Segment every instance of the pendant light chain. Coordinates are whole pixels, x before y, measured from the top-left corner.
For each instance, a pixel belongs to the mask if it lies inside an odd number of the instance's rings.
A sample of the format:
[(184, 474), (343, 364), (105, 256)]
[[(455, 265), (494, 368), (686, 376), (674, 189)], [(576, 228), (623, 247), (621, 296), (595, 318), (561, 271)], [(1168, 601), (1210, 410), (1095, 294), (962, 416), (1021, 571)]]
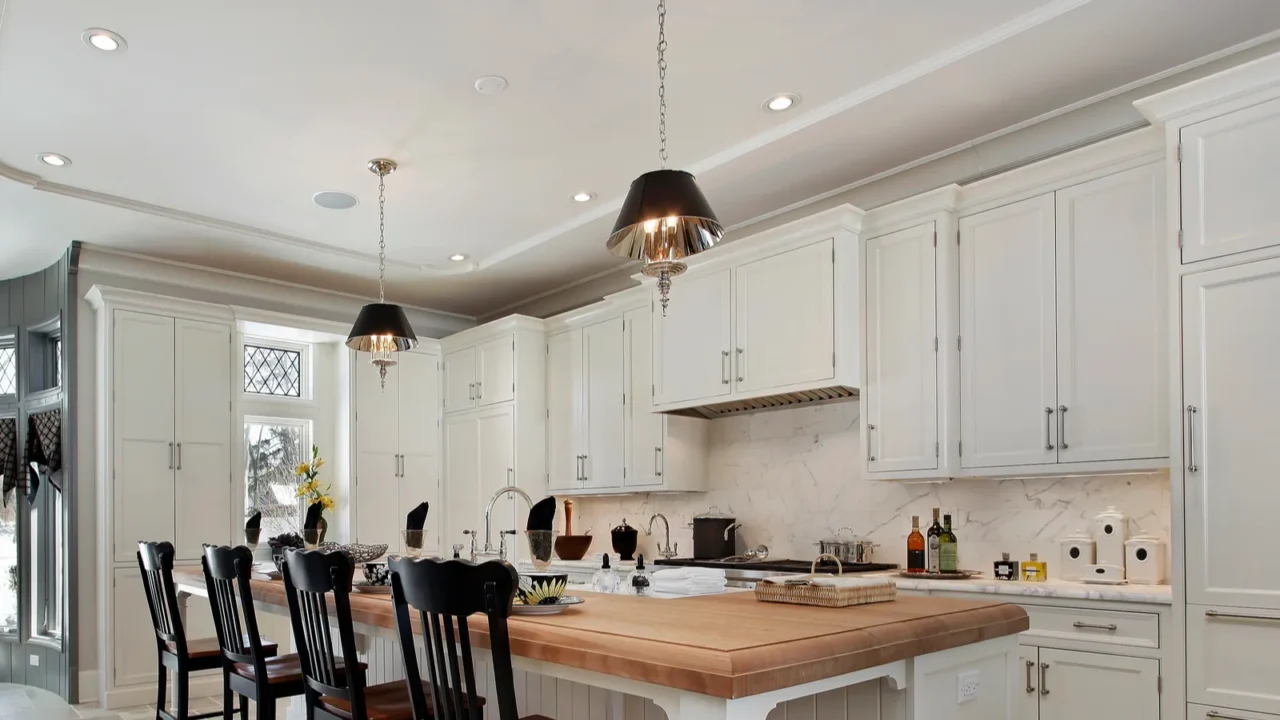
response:
[(385, 277), (385, 180), (386, 171), (379, 171), (379, 270), (380, 274), (379, 281), (379, 303), (385, 303), (385, 295), (384, 291)]
[(657, 47), (658, 58), (657, 63), (659, 83), (658, 93), (659, 101), (659, 132), (660, 146), (658, 154), (661, 169), (666, 169), (668, 159), (667, 146), (666, 113), (667, 109), (665, 91), (665, 82), (667, 67), (665, 56), (667, 45), (665, 34), (666, 0), (659, 0), (657, 8), (659, 29)]

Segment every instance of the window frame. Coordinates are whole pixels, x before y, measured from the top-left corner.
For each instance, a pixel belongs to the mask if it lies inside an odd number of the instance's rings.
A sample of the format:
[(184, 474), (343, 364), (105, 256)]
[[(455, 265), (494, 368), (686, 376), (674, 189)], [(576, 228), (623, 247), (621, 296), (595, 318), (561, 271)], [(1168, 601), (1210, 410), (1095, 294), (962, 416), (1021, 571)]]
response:
[[(240, 374), (239, 390), (244, 401), (250, 403), (301, 403), (314, 404), (312, 344), (245, 334), (242, 338), (240, 345)], [(247, 379), (243, 367), (249, 347), (254, 347), (286, 351), (299, 353), (299, 396), (293, 396), (251, 392), (245, 388)]]
[(18, 340), (18, 333), (11, 328), (0, 328), (0, 350), (10, 350), (13, 354), (14, 384), (13, 393), (0, 393), (0, 406), (7, 405), (17, 405), (21, 383), (21, 366), (20, 359), (21, 355)]
[[(248, 425), (254, 424), (298, 427), (302, 429), (302, 446), (300, 450), (302, 457), (310, 458), (310, 449), (314, 442), (315, 422), (312, 418), (298, 417), (284, 417), (276, 415), (264, 415), (244, 413), (241, 419), (241, 431), (244, 461), (243, 474), (240, 479), (242, 486), (243, 517), (247, 518), (251, 508), (250, 504), (248, 475), (249, 450)], [(302, 525), (305, 508), (302, 498), (295, 498), (295, 524), (299, 530)], [(279, 398), (280, 396), (265, 396)]]

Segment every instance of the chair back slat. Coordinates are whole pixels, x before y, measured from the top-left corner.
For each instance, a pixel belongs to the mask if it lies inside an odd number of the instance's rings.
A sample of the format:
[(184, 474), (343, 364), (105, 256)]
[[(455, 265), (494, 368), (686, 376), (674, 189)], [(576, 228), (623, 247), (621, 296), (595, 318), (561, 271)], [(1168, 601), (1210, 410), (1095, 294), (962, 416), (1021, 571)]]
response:
[[(353, 719), (362, 720), (367, 717), (364, 694), (365, 679), (357, 660), (356, 642), (349, 600), (354, 569), (352, 561), (345, 553), (287, 550), (283, 573), (296, 647), (304, 675), (308, 707), (317, 707), (320, 695), (346, 700), (350, 705)], [(333, 597), (334, 622), (338, 630), (337, 645), (331, 631), (328, 595)]]
[(253, 561), (252, 554), (247, 547), (206, 546), (202, 560), (208, 594), (220, 649), (227, 664), (243, 663), (253, 665), (257, 677), (266, 677), (265, 660), (252, 597), (251, 580)]
[(144, 542), (138, 544), (137, 558), (147, 603), (152, 619), (158, 645), (163, 648), (166, 643), (172, 643), (178, 655), (185, 658), (187, 654), (186, 639), (178, 606), (176, 589), (173, 579), (173, 572), (175, 552), (174, 546), (168, 542)]
[(425, 650), (428, 680), (431, 684), (434, 717), (440, 720), (478, 720), (482, 717), (467, 617), (479, 613), (487, 616), (495, 684), (491, 690), (497, 693), (498, 720), (517, 720), (517, 715), (507, 622), (517, 583), (517, 572), (506, 562), (492, 561), (478, 565), (460, 560), (448, 560), (396, 558), (390, 561), (393, 601), (415, 717), (429, 717), (423, 690), (413, 680), (420, 679), (409, 610), (416, 611), (420, 619)]

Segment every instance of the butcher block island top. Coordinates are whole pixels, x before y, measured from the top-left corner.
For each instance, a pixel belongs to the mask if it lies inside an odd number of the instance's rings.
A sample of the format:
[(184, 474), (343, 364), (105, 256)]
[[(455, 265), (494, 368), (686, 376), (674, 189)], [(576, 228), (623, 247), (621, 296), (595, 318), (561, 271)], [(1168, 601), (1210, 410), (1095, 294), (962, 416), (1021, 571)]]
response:
[[(664, 600), (583, 592), (586, 602), (555, 616), (512, 616), (508, 623), (513, 655), (656, 684), (720, 698), (739, 698), (802, 684), (918, 656), (1019, 633), (1029, 628), (1028, 616), (1021, 607), (993, 600), (920, 597), (900, 597), (894, 602), (839, 608), (827, 608), (757, 602), (752, 593), (731, 593)], [(389, 595), (350, 595), (354, 622), (393, 631), (395, 622)], [(254, 598), (260, 604), (288, 608), (282, 581), (252, 581)], [(180, 589), (203, 590), (204, 578), (199, 569), (183, 568), (173, 572)], [(488, 625), (481, 615), (468, 621), (473, 642), (488, 648)]]

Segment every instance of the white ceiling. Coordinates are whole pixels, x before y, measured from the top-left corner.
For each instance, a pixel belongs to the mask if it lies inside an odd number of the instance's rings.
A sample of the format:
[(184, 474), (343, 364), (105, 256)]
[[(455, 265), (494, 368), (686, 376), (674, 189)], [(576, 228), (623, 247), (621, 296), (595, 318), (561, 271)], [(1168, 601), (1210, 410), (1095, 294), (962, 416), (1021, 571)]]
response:
[[(292, 0), (177, 3), (160, 0), (7, 0), (0, 28), (0, 278), (49, 265), (71, 239), (167, 259), (367, 295), (376, 291), (376, 178), (364, 168), (370, 157), (389, 156), (402, 165), (388, 180), (389, 297), (400, 302), (478, 316), (620, 264), (603, 245), (630, 180), (657, 165), (653, 3), (588, 0), (487, 0), (483, 2)], [(1253, 0), (669, 0), (668, 94), (671, 165), (694, 171), (724, 224), (734, 225), (1280, 29), (1280, 1)], [(86, 48), (79, 36), (88, 27), (107, 27), (128, 39), (127, 51), (108, 54)], [(349, 211), (322, 210), (309, 197), (324, 188), (353, 192), (362, 203)], [(804, 101), (786, 114), (765, 113), (759, 104), (777, 92), (799, 93)], [(505, 94), (482, 97), (471, 84), (485, 74), (501, 74), (511, 82)], [(46, 150), (69, 156), (72, 166), (52, 169), (36, 160)], [(599, 194), (591, 204), (568, 200), (579, 189)], [(471, 256), (466, 264), (447, 261), (455, 251)]]

